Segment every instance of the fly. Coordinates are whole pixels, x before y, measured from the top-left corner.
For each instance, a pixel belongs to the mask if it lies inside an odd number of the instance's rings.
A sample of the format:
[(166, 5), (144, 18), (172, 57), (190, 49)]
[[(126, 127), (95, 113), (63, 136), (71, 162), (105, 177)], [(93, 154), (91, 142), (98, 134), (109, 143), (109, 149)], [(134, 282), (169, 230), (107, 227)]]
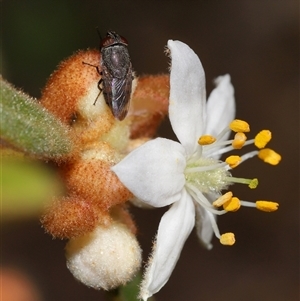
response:
[[(100, 65), (101, 73), (99, 70), (98, 66), (94, 66), (97, 70), (101, 77), (98, 83), (98, 87), (100, 91), (93, 105), (95, 105), (100, 94), (103, 93), (105, 101), (111, 110), (115, 118), (122, 120), (126, 117), (129, 107), (132, 88), (133, 72), (128, 49), (128, 43), (126, 39), (115, 32), (109, 31), (104, 39), (101, 39), (100, 46), (101, 58)], [(91, 64), (85, 63), (83, 63), (89, 65)]]

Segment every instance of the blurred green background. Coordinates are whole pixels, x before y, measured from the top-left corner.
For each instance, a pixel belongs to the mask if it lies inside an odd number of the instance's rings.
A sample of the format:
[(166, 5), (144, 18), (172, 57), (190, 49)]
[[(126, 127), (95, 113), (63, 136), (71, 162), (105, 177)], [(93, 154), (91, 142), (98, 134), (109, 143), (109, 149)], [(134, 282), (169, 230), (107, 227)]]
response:
[[(213, 87), (212, 80), (219, 75), (230, 73), (235, 88), (238, 118), (248, 120), (253, 134), (266, 127), (274, 133), (270, 146), (278, 151), (284, 158), (278, 167), (271, 167), (253, 159), (237, 169), (234, 176), (259, 177), (261, 185), (254, 191), (236, 185), (233, 192), (241, 198), (248, 200), (265, 199), (277, 201), (281, 204), (277, 212), (270, 214), (244, 209), (237, 213), (224, 216), (219, 219), (219, 225), (222, 232), (233, 231), (237, 239), (236, 245), (230, 248), (221, 246), (215, 238), (212, 251), (202, 250), (193, 232), (188, 240), (176, 268), (167, 285), (155, 296), (158, 301), (179, 300), (212, 301), (224, 300), (237, 301), (269, 300), (274, 301), (299, 301), (299, 1), (286, 0), (156, 1), (41, 0), (2, 0), (1, 5), (1, 51), (2, 75), (9, 81), (33, 96), (38, 97), (47, 79), (59, 62), (79, 49), (98, 48), (99, 40), (95, 28), (99, 27), (103, 35), (109, 30), (114, 30), (128, 39), (132, 62), (137, 74), (167, 72), (168, 61), (163, 51), (168, 39), (178, 39), (188, 44), (199, 56), (206, 72), (208, 95)], [(1, 257), (3, 266), (19, 269), (32, 278), (44, 301), (63, 300), (81, 301), (104, 300), (104, 293), (87, 288), (74, 280), (65, 265), (64, 250), (65, 242), (51, 239), (40, 226), (37, 216), (1, 223), (2, 234)], [(165, 209), (149, 211), (132, 209), (139, 228), (139, 237), (146, 259), (161, 216)], [(159, 132), (161, 136), (174, 137), (166, 121)]]

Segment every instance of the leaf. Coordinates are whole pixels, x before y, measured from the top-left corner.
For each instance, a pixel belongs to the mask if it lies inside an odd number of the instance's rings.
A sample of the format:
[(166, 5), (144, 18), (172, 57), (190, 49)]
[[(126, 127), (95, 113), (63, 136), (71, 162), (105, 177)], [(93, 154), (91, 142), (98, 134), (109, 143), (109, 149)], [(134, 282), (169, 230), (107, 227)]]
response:
[(0, 128), (1, 139), (10, 145), (32, 156), (47, 159), (53, 159), (58, 160), (66, 158), (73, 149), (73, 145), (68, 127), (61, 122), (33, 99), (24, 93), (15, 89), (15, 88), (1, 78), (0, 77), (0, 84), (1, 99), (0, 106)]
[(8, 220), (18, 218), (23, 218), (38, 215), (48, 202), (52, 200), (52, 196), (55, 195), (60, 194), (63, 189), (56, 175), (43, 165), (39, 163), (19, 158), (6, 157), (1, 155), (1, 171), (0, 175), (1, 189), (1, 216), (3, 220)]

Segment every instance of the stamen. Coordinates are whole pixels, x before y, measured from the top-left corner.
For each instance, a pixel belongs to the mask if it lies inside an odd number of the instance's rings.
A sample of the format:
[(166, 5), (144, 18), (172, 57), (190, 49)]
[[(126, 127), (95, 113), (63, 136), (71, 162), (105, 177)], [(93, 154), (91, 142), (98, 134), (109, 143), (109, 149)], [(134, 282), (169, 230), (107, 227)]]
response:
[[(216, 155), (221, 156), (221, 155), (230, 151), (234, 149), (233, 148), (231, 144), (230, 146), (225, 147), (220, 149), (218, 149), (215, 151), (210, 151), (209, 154), (210, 156), (214, 156)], [(212, 146), (214, 145), (219, 146), (218, 143), (213, 144)], [(210, 147), (209, 145), (208, 147)], [(206, 152), (206, 149), (205, 150)]]
[(272, 212), (277, 210), (279, 205), (279, 204), (275, 202), (269, 201), (257, 200), (256, 203), (245, 201), (241, 201), (241, 205), (247, 207), (257, 208), (258, 209), (265, 212)]
[(259, 151), (253, 151), (248, 153), (247, 153), (241, 156), (241, 158), (242, 162), (243, 162), (257, 155), (258, 155)]
[(185, 173), (194, 173), (203, 172), (220, 168), (225, 167), (227, 164), (225, 162), (221, 162), (219, 163), (218, 163), (211, 165), (195, 167), (188, 167), (185, 169)]
[[(205, 197), (206, 193), (214, 192), (219, 194), (223, 190), (233, 183), (247, 184), (249, 188), (253, 189), (257, 187), (258, 183), (258, 178), (251, 179), (231, 177), (229, 170), (236, 167), (241, 163), (257, 155), (261, 159), (265, 162), (276, 166), (281, 161), (281, 156), (271, 149), (263, 149), (270, 140), (272, 135), (270, 131), (266, 130), (262, 130), (256, 135), (254, 139), (247, 140), (245, 133), (250, 131), (250, 127), (248, 123), (244, 121), (235, 119), (229, 126), (222, 130), (218, 136), (204, 135), (199, 138), (198, 143), (199, 151), (195, 152), (192, 158), (189, 158), (187, 166), (184, 171), (186, 180), (185, 187), (195, 202), (202, 206), (207, 213), (213, 230), (215, 234), (219, 239), (221, 244), (232, 246), (235, 242), (235, 238), (234, 233), (229, 232), (221, 235), (216, 222), (215, 215), (222, 215), (228, 212), (235, 212), (242, 206), (255, 208), (267, 212), (272, 212), (278, 209), (279, 204), (274, 202), (259, 200), (255, 203), (245, 201), (241, 201), (229, 191), (220, 197), (212, 203)], [(250, 144), (254, 144), (259, 150), (251, 151), (241, 156), (232, 155), (226, 158), (225, 162), (214, 159), (214, 155), (219, 155), (237, 149)], [(229, 140), (221, 139), (231, 130), (236, 132), (233, 140)], [(223, 206), (223, 210), (219, 210), (221, 206)]]
[(248, 123), (242, 120), (241, 120), (236, 119), (232, 121), (229, 126), (232, 131), (237, 132), (250, 132), (250, 127)]
[(240, 149), (244, 146), (245, 142), (247, 139), (246, 135), (242, 132), (237, 132), (234, 137), (234, 140), (232, 141), (232, 145), (234, 149)]
[(193, 196), (194, 200), (208, 211), (216, 215), (222, 215), (226, 213), (226, 211), (224, 210), (215, 210), (211, 204), (201, 192), (193, 185), (188, 183), (187, 185), (186, 183), (186, 188), (187, 188), (192, 196)]
[[(214, 151), (210, 151), (209, 154), (210, 156), (219, 155), (226, 153), (234, 149), (235, 148), (231, 145), (218, 150), (213, 152)], [(233, 142), (233, 140), (230, 140), (220, 143), (217, 142), (210, 146), (208, 146), (206, 147), (208, 148), (204, 150), (206, 151), (207, 149), (209, 150), (214, 147), (218, 147), (221, 145), (227, 145), (231, 143)], [(257, 150), (254, 151), (250, 152), (242, 156), (242, 159), (245, 158), (245, 160), (251, 158), (259, 153), (258, 152)], [(245, 142), (244, 146), (248, 145), (253, 144), (254, 140), (255, 139), (252, 139)]]
[(268, 163), (272, 165), (277, 165), (281, 160), (281, 156), (277, 153), (271, 149), (267, 148), (263, 149), (258, 152), (258, 157), (264, 161), (266, 163)]
[(220, 239), (220, 243), (224, 245), (232, 246), (235, 242), (235, 238), (234, 233), (229, 232), (229, 233), (222, 234)]
[(198, 144), (203, 145), (201, 146), (205, 145), (209, 145), (215, 142), (216, 140), (216, 138), (210, 135), (204, 135), (200, 137), (198, 141)]
[(241, 206), (241, 204), (240, 200), (236, 197), (232, 197), (231, 200), (230, 200), (224, 204), (223, 205), (224, 210), (228, 211), (233, 212), (237, 211)]
[(189, 162), (187, 163), (191, 164), (195, 164), (195, 162), (196, 162), (202, 158), (203, 152), (203, 146), (202, 148), (199, 144), (198, 151), (195, 152), (189, 160)]
[(262, 211), (268, 212), (272, 212), (277, 210), (279, 205), (278, 203), (269, 201), (258, 200), (257, 202), (256, 200), (256, 208)]
[(216, 140), (220, 140), (218, 141), (222, 140), (223, 136), (227, 134), (227, 133), (231, 131), (229, 127), (226, 127), (217, 135)]
[(216, 220), (212, 213), (208, 211), (207, 212), (207, 213), (209, 217), (211, 224), (212, 227), (214, 232), (215, 236), (220, 239), (221, 236), (219, 230), (218, 226), (216, 222)]
[(231, 199), (233, 195), (231, 191), (229, 191), (223, 195), (217, 199), (217, 200), (213, 202), (213, 206), (218, 207), (222, 206), (225, 203), (231, 200)]
[[(204, 153), (206, 153), (206, 152), (211, 156), (216, 155), (214, 154), (219, 154), (228, 152), (233, 149), (234, 149), (231, 144), (232, 144), (233, 140), (218, 141), (210, 145), (207, 145), (203, 146)], [(217, 148), (217, 150), (215, 151), (212, 150), (215, 148)], [(231, 146), (229, 146), (226, 145), (230, 145)], [(224, 148), (221, 148), (222, 147)]]
[(267, 143), (271, 140), (272, 136), (271, 132), (268, 130), (261, 130), (255, 137), (254, 142), (255, 146), (259, 148), (260, 149), (265, 147)]
[(233, 177), (229, 177), (227, 178), (228, 182), (244, 184), (247, 184), (249, 188), (254, 189), (257, 187), (258, 183), (258, 179), (256, 178), (252, 179), (240, 178)]
[(247, 207), (256, 208), (256, 203), (251, 202), (247, 201), (240, 201), (240, 202), (242, 206)]
[(234, 168), (239, 165), (241, 161), (241, 157), (239, 156), (232, 156), (234, 155), (230, 156), (227, 158), (226, 158), (225, 162), (232, 168)]

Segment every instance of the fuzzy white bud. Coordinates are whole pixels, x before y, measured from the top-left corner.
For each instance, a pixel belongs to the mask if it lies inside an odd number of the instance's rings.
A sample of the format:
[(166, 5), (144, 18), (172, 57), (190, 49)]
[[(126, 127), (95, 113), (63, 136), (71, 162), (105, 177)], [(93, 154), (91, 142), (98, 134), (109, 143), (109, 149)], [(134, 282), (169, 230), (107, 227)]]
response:
[(75, 278), (91, 288), (109, 290), (125, 284), (126, 282), (130, 281), (141, 265), (141, 250), (135, 237), (126, 226), (115, 221), (111, 226), (107, 227), (99, 226), (92, 232), (80, 237), (72, 239), (67, 243), (66, 248), (67, 266)]

